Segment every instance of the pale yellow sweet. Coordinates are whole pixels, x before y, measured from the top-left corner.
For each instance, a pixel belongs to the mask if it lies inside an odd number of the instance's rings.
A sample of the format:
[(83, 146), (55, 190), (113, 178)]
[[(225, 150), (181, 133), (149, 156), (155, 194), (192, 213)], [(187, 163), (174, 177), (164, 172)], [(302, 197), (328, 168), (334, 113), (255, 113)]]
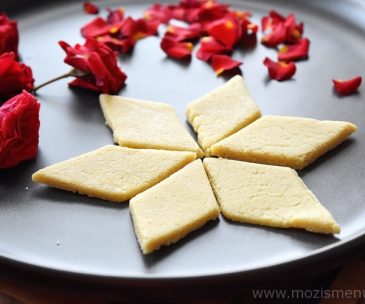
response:
[(212, 146), (211, 151), (212, 155), (231, 159), (285, 166), (295, 169), (302, 169), (313, 162), (328, 151), (334, 148), (342, 142), (358, 128), (352, 123), (340, 121), (322, 121), (306, 118), (283, 116), (264, 116), (248, 126), (227, 138)]
[(130, 211), (132, 215), (135, 231), (143, 253), (146, 254), (158, 249), (163, 245), (168, 245), (176, 242), (192, 231), (198, 229), (210, 220), (216, 219), (219, 214), (219, 208), (208, 180), (201, 160), (196, 160), (158, 184), (133, 198), (130, 202)]
[(340, 232), (339, 226), (325, 207), (323, 207), (314, 195), (305, 185), (297, 174), (295, 170), (285, 167), (258, 164), (224, 159), (206, 158), (204, 164), (210, 181), (213, 188), (222, 212), (225, 217), (234, 221), (283, 228), (302, 228), (312, 232), (331, 234)]
[(174, 108), (167, 104), (141, 100), (118, 96), (101, 94), (100, 97), (100, 104), (106, 120), (107, 125), (113, 130), (114, 141), (121, 146), (145, 149), (157, 149), (179, 151), (191, 151), (197, 153), (198, 157), (203, 157), (204, 154), (192, 137), (184, 127), (181, 122)]
[(204, 96), (190, 103), (186, 109), (186, 116), (189, 122), (192, 126), (197, 134), (199, 143), (208, 156), (209, 155), (211, 146), (219, 141), (243, 128), (261, 116), (259, 108), (253, 101), (245, 85), (243, 78), (238, 75), (231, 79), (222, 86), (216, 89)]
[(93, 151), (47, 167), (35, 172), (32, 177), (33, 181), (41, 183), (58, 188), (107, 200), (117, 202), (122, 202), (128, 200), (137, 194), (156, 184), (195, 159), (196, 159), (196, 154), (192, 152), (182, 152), (142, 149), (134, 149), (109, 145)]

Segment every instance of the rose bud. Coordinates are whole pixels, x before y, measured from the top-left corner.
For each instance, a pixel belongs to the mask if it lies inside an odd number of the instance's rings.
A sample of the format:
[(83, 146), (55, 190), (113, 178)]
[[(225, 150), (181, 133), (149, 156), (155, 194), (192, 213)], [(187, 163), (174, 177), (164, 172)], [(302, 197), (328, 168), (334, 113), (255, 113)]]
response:
[(18, 57), (18, 39), (19, 41), (18, 35), (17, 22), (13, 20), (10, 20), (5, 13), (1, 12), (0, 13), (0, 55), (6, 52), (14, 52), (16, 56), (17, 59)]
[(16, 61), (16, 53), (10, 52), (0, 55), (0, 96), (3, 97), (9, 98), (20, 93), (23, 89), (31, 92), (33, 89), (34, 81), (31, 68), (24, 64)]
[(73, 67), (74, 71), (67, 76), (74, 76), (77, 78), (68, 84), (73, 87), (78, 87), (92, 90), (98, 92), (109, 94), (113, 94), (118, 93), (125, 83), (127, 77), (125, 73), (118, 67), (116, 53), (113, 52), (108, 46), (93, 39), (87, 39), (84, 45), (77, 44), (73, 47), (63, 41), (58, 42), (67, 55), (64, 61)]
[(14, 167), (24, 160), (33, 159), (36, 155), (38, 150), (39, 132), (40, 121), (39, 120), (39, 115), (40, 105), (34, 96), (24, 90), (21, 94), (15, 96), (3, 104), (0, 108), (0, 169), (9, 168)]

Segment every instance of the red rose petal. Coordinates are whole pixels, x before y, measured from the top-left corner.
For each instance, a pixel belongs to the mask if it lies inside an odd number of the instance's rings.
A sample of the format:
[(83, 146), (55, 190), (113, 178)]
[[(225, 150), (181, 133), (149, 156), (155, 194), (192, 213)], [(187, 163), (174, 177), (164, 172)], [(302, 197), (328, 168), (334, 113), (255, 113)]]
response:
[(358, 76), (348, 80), (333, 80), (334, 89), (335, 89), (338, 94), (345, 96), (352, 94), (356, 92), (360, 86), (362, 81), (362, 77), (360, 76)]
[(271, 11), (268, 16), (264, 16), (261, 21), (262, 25), (262, 29), (264, 36), (262, 39), (262, 43), (267, 46), (271, 47), (275, 47), (282, 43), (290, 44), (295, 43), (302, 38), (303, 31), (304, 27), (302, 23), (296, 23), (295, 16), (294, 14), (290, 14), (285, 18), (276, 11)]
[(136, 19), (136, 20), (130, 17), (128, 17), (125, 21), (123, 26), (122, 28), (122, 32), (124, 36), (129, 37), (135, 42), (140, 39), (150, 36), (157, 34), (157, 30), (159, 23), (153, 20), (148, 21), (142, 18)]
[(124, 8), (122, 7), (116, 8), (118, 9), (113, 10), (109, 8), (106, 10), (108, 10), (107, 23), (110, 24), (114, 24), (119, 23), (124, 20)]
[(203, 5), (199, 9), (197, 17), (199, 22), (204, 22), (216, 20), (222, 18), (229, 13), (228, 5), (226, 4), (221, 4), (214, 1), (208, 1), (210, 0), (206, 1), (203, 1)]
[(219, 75), (224, 72), (230, 70), (231, 70), (241, 65), (242, 63), (243, 62), (233, 60), (230, 56), (224, 55), (213, 55), (211, 60), (211, 64), (216, 74)]
[(275, 62), (270, 59), (266, 57), (263, 62), (263, 63), (268, 69), (268, 71), (270, 78), (275, 80), (280, 81), (286, 80), (292, 78), (296, 71), (296, 65), (292, 62), (287, 63), (285, 62)]
[(213, 55), (222, 54), (229, 52), (230, 52), (230, 49), (223, 45), (213, 37), (207, 36), (208, 37), (203, 37), (200, 41), (200, 47), (197, 52), (197, 57), (201, 60), (206, 61), (206, 62), (210, 60)]
[(161, 43), (161, 47), (162, 49), (169, 57), (177, 59), (187, 59), (191, 57), (192, 50), (193, 48), (193, 44), (189, 42), (179, 42), (169, 37), (165, 36), (162, 40)]
[(174, 39), (177, 41), (182, 41), (194, 39), (199, 38), (201, 35), (201, 28), (200, 24), (196, 23), (192, 24), (187, 27), (183, 27), (177, 26), (172, 25), (168, 26), (167, 31), (165, 35), (169, 36), (169, 37)]
[(104, 35), (106, 36), (100, 36), (96, 38), (97, 41), (105, 44), (113, 50), (117, 51), (124, 54), (128, 53), (134, 46), (136, 42), (132, 39), (128, 37), (118, 39), (114, 38), (109, 35)]
[(298, 40), (302, 38), (304, 27), (303, 23), (301, 23), (297, 24), (295, 20), (295, 15), (293, 14), (289, 14), (286, 19), (284, 25), (285, 23), (286, 31), (286, 35), (285, 42), (288, 43), (296, 43)]
[(210, 36), (215, 38), (226, 46), (226, 47), (231, 48), (237, 43), (240, 38), (242, 33), (242, 29), (237, 19), (233, 18), (223, 18), (213, 22), (209, 25), (207, 30)]
[(272, 29), (271, 33), (267, 34), (263, 36), (261, 41), (262, 43), (263, 44), (269, 47), (275, 47), (284, 42), (286, 37), (286, 28), (284, 24), (282, 23), (280, 23)]
[(99, 12), (99, 8), (94, 4), (90, 2), (84, 2), (83, 6), (84, 10), (87, 14), (98, 14)]
[(285, 45), (279, 49), (278, 60), (280, 61), (284, 61), (288, 62), (291, 61), (295, 61), (308, 58), (309, 49), (310, 43), (309, 39), (305, 38), (301, 39), (299, 39), (296, 44), (290, 45)]
[(97, 17), (85, 25), (81, 28), (81, 33), (84, 38), (93, 38), (107, 34), (112, 33), (119, 31), (122, 25), (122, 23), (112, 25), (107, 23), (104, 19), (100, 17)]
[(172, 13), (171, 9), (167, 6), (157, 3), (155, 3), (148, 9), (144, 11), (144, 18), (147, 20), (156, 20), (160, 22), (161, 23), (166, 24), (170, 21), (172, 17)]

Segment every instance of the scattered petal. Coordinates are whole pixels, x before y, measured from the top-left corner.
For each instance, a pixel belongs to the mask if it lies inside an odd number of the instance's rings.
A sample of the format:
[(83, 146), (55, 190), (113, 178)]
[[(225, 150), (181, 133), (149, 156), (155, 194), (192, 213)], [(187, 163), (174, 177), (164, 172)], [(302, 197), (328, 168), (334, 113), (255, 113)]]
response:
[(211, 60), (211, 64), (216, 74), (219, 75), (226, 71), (236, 68), (242, 64), (242, 62), (233, 60), (230, 56), (224, 55), (214, 55)]
[(302, 36), (304, 28), (303, 23), (296, 23), (295, 14), (289, 14), (285, 19), (282, 15), (275, 11), (270, 11), (269, 16), (264, 16), (261, 21), (262, 25), (262, 29), (264, 36), (261, 43), (269, 47), (275, 47), (282, 43), (291, 44), (296, 43)]
[(272, 10), (269, 12), (269, 16), (264, 16), (261, 21), (262, 29), (263, 32), (273, 31), (271, 30), (280, 24), (281, 24), (285, 22), (285, 19), (281, 14), (274, 10)]
[(269, 34), (265, 34), (262, 38), (261, 43), (269, 47), (275, 47), (284, 42), (286, 37), (286, 28), (284, 24), (285, 23), (280, 23), (276, 26), (275, 26)]
[(118, 9), (113, 10), (109, 8), (106, 10), (108, 10), (107, 23), (110, 24), (114, 24), (119, 23), (125, 19), (124, 13), (125, 15), (124, 8), (122, 7), (116, 8)]
[(159, 24), (158, 22), (152, 20), (148, 21), (142, 18), (136, 19), (136, 20), (130, 17), (128, 17), (125, 21), (122, 28), (122, 32), (124, 36), (129, 37), (135, 42), (143, 38), (154, 35), (157, 33), (157, 29)]
[(275, 80), (280, 81), (286, 80), (292, 78), (296, 71), (296, 65), (292, 62), (287, 63), (285, 62), (275, 62), (270, 59), (266, 57), (263, 63), (268, 69), (268, 71), (270, 78)]
[(230, 52), (230, 49), (225, 46), (215, 39), (215, 38), (208, 36), (204, 37), (200, 40), (200, 47), (197, 52), (197, 57), (201, 60), (208, 62), (214, 54), (215, 55), (220, 54), (224, 54)]
[(208, 31), (209, 35), (213, 37), (225, 45), (226, 47), (231, 48), (237, 43), (241, 36), (242, 32), (242, 28), (236, 18), (231, 18), (227, 17), (215, 21), (211, 23), (208, 27)]
[(99, 9), (96, 5), (91, 2), (84, 2), (83, 6), (84, 10), (87, 14), (97, 14), (99, 13)]
[(104, 35), (106, 36), (100, 36), (96, 38), (97, 41), (105, 44), (113, 50), (124, 54), (128, 53), (134, 46), (135, 42), (131, 39), (127, 37), (121, 38), (115, 38), (109, 35)]
[(295, 61), (308, 58), (309, 49), (310, 43), (309, 39), (305, 38), (303, 38), (298, 40), (295, 44), (291, 45), (285, 45), (280, 48), (279, 49), (278, 60), (287, 62), (291, 61)]
[(165, 36), (162, 40), (161, 43), (161, 47), (162, 49), (169, 57), (177, 59), (189, 59), (191, 56), (192, 50), (193, 48), (193, 44), (189, 42), (180, 42), (173, 39)]
[(333, 80), (334, 89), (335, 89), (338, 94), (345, 96), (352, 94), (356, 92), (360, 86), (362, 81), (362, 77), (360, 76), (358, 76), (348, 80)]
[(85, 25), (81, 28), (81, 33), (84, 38), (93, 38), (104, 35), (109, 34), (113, 34), (119, 31), (122, 25), (122, 23), (116, 24), (108, 24), (104, 19), (100, 17), (97, 17)]
[(177, 41), (183, 41), (195, 39), (199, 38), (201, 36), (201, 32), (202, 30), (200, 24), (196, 23), (195, 23), (193, 24), (192, 24), (187, 27), (182, 27), (173, 25), (169, 25), (167, 29), (167, 31), (165, 35), (176, 40)]
[(301, 23), (297, 24), (295, 20), (295, 15), (293, 14), (289, 14), (286, 19), (284, 25), (285, 23), (286, 31), (286, 35), (285, 42), (288, 43), (295, 43), (300, 39), (302, 38), (303, 30), (304, 32), (304, 27), (303, 23)]
[(170, 21), (172, 17), (172, 13), (171, 9), (167, 6), (157, 3), (155, 4), (154, 4), (148, 9), (144, 11), (144, 18), (147, 20), (156, 20), (160, 23), (166, 24)]

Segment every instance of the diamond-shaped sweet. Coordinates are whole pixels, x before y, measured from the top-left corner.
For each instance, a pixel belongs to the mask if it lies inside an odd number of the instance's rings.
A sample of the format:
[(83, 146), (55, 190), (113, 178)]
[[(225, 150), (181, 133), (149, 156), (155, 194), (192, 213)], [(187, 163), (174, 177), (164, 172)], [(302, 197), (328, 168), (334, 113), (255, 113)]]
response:
[(322, 121), (306, 118), (283, 116), (264, 116), (243, 129), (219, 142), (211, 147), (211, 155), (238, 160), (268, 164), (286, 166), (296, 169), (302, 169), (330, 150), (336, 147), (356, 130), (356, 126), (352, 123), (340, 121)]
[(33, 181), (41, 183), (58, 188), (86, 195), (116, 202), (122, 202), (128, 200), (137, 194), (156, 184), (195, 159), (196, 159), (196, 154), (192, 152), (180, 152), (159, 150), (141, 149), (134, 149), (109, 145), (93, 151), (50, 166), (42, 169), (34, 173), (32, 177)]
[(285, 228), (302, 228), (312, 232), (326, 233), (331, 234), (340, 232), (340, 228), (326, 208), (322, 206), (312, 192), (308, 190), (304, 183), (297, 174), (295, 170), (285, 167), (266, 165), (223, 159), (209, 158), (205, 158), (204, 163), (207, 173), (223, 215), (230, 220), (246, 223)]
[(178, 151), (191, 151), (197, 153), (198, 157), (203, 157), (204, 153), (185, 128), (179, 119), (177, 114), (174, 108), (167, 104), (141, 100), (118, 96), (101, 94), (100, 99), (100, 104), (108, 125), (113, 131), (114, 141), (121, 146), (133, 148), (150, 149), (158, 149)]
[(147, 254), (159, 248), (163, 245), (168, 245), (176, 242), (192, 231), (197, 229), (204, 225), (207, 221), (217, 218), (219, 214), (219, 208), (208, 180), (201, 160), (196, 160), (158, 184), (133, 198), (130, 202), (130, 211), (132, 215), (135, 231), (143, 253)]
[(226, 137), (231, 135), (249, 124), (261, 116), (259, 108), (252, 100), (242, 77), (238, 75), (231, 79), (222, 86), (216, 89), (204, 96), (190, 103), (186, 109), (186, 116), (189, 122), (197, 133), (199, 144), (203, 148), (207, 155), (209, 155), (211, 146)]

